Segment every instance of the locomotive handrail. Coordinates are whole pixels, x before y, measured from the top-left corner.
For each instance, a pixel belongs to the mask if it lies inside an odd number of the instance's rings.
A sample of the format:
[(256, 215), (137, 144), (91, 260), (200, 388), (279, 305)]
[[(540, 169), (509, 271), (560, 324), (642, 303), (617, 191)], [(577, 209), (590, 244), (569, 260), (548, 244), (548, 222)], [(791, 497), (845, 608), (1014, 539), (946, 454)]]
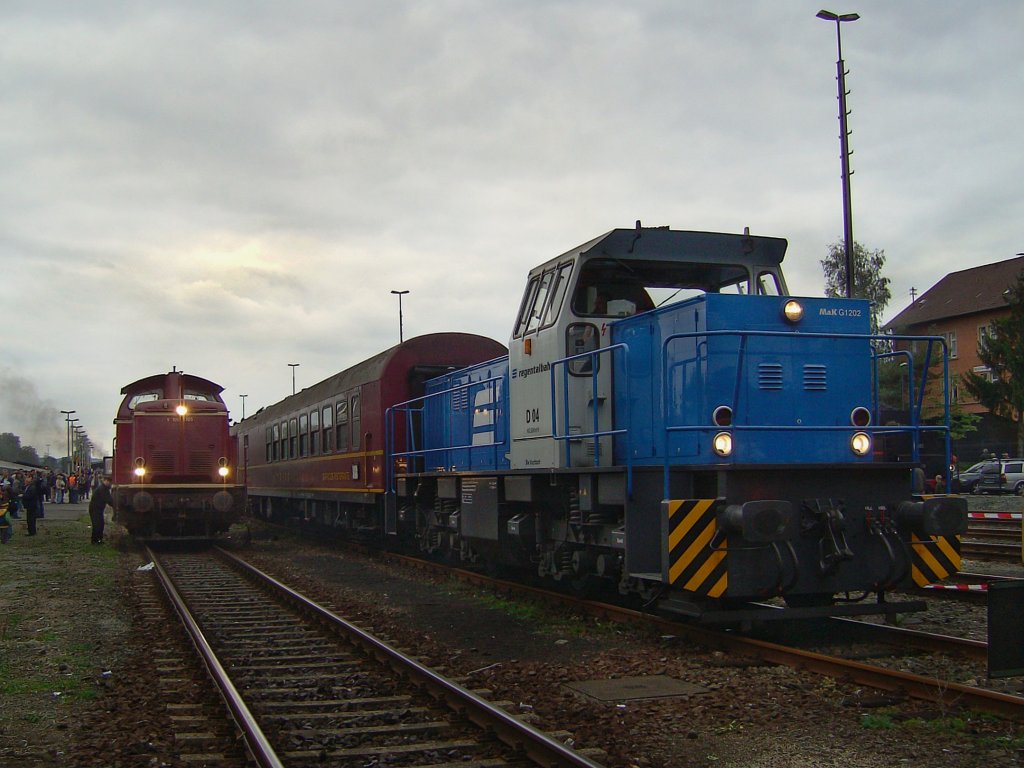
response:
[[(669, 479), (670, 469), (668, 445), (669, 434), (675, 432), (714, 431), (722, 428), (712, 424), (672, 425), (666, 423), (672, 389), (668, 351), (669, 344), (680, 339), (706, 339), (713, 337), (735, 336), (739, 338), (740, 346), (737, 356), (737, 382), (742, 381), (740, 373), (746, 357), (746, 339), (753, 337), (771, 337), (793, 339), (813, 339), (877, 341), (888, 343), (896, 341), (928, 342), (919, 389), (922, 395), (915, 408), (911, 407), (911, 425), (885, 425), (863, 427), (816, 425), (740, 425), (733, 422), (728, 428), (733, 431), (831, 432), (857, 430), (876, 435), (905, 432), (911, 435), (912, 461), (916, 464), (920, 459), (920, 440), (923, 432), (944, 432), (946, 488), (950, 487), (949, 465), (950, 461), (950, 419), (948, 375), (948, 351), (945, 339), (939, 336), (884, 335), (873, 334), (726, 329), (673, 333), (663, 338), (661, 348), (662, 372), (662, 413), (666, 420), (662, 432), (663, 478), (664, 497), (669, 499)], [(941, 344), (943, 361), (943, 419), (940, 425), (921, 425), (920, 419), (932, 350), (935, 343)], [(733, 413), (737, 410), (739, 387), (735, 385), (732, 396)], [(877, 401), (877, 394), (874, 390), (871, 395)], [(911, 360), (911, 377), (913, 372)]]
[[(492, 393), (492, 404), (497, 408), (498, 384), (503, 381), (504, 376), (490, 376), (483, 379), (453, 386), (436, 392), (429, 393), (394, 404), (385, 410), (385, 426), (386, 488), (390, 491), (395, 491), (396, 472), (393, 459), (403, 457), (420, 460), (425, 463), (426, 458), (429, 454), (451, 451), (491, 448), (496, 458), (500, 443), (495, 440), (490, 446), (475, 445), (471, 443), (462, 445), (446, 445), (442, 447), (415, 449), (417, 435), (412, 418), (415, 413), (421, 416), (421, 433), (418, 437), (423, 438), (422, 416), (425, 411), (426, 401), (475, 387), (487, 387)], [(406, 417), (406, 441), (413, 449), (402, 451), (395, 450), (394, 420), (396, 413), (404, 413)], [(449, 409), (449, 427), (454, 419), (454, 409)], [(468, 413), (471, 419), (474, 409), (470, 407)], [(494, 424), (497, 430), (497, 419)]]
[[(565, 442), (565, 465), (570, 466), (571, 456), (571, 440), (594, 439), (594, 466), (600, 466), (600, 437), (624, 434), (627, 440), (627, 449), (625, 453), (626, 479), (626, 495), (631, 496), (632, 492), (633, 470), (632, 451), (628, 448), (628, 441), (631, 434), (631, 410), (626, 408), (625, 426), (618, 429), (600, 430), (598, 415), (598, 356), (607, 353), (611, 356), (618, 352), (622, 353), (622, 366), (625, 373), (623, 377), (626, 402), (630, 399), (629, 378), (629, 347), (622, 343), (617, 343), (556, 360), (551, 363), (549, 374), (552, 407), (551, 418), (551, 438)], [(593, 416), (593, 432), (570, 434), (569, 415), (569, 362), (583, 358), (591, 358), (591, 397)], [(558, 434), (557, 413), (556, 369), (559, 365), (563, 368), (562, 381), (562, 415), (564, 434)]]

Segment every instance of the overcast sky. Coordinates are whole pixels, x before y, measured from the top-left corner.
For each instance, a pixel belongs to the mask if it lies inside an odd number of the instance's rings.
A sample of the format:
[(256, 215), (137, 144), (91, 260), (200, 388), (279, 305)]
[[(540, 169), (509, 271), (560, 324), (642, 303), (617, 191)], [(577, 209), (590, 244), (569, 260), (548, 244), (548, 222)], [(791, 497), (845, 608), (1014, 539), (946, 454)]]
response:
[[(643, 224), (780, 236), (790, 240), (785, 270), (794, 294), (822, 295), (821, 257), (843, 231), (835, 71), (836, 25), (814, 18), (823, 1), (583, 0), (319, 0), (138, 3), (7, 0), (0, 6), (0, 280), (5, 297), (0, 334), (0, 426), (43, 452), (64, 455), (63, 410), (73, 409), (100, 452), (110, 452), (120, 388), (134, 380), (175, 367), (219, 382), (234, 417), (250, 413), (291, 393), (293, 362), (301, 389), (398, 342), (398, 302), (390, 290), (410, 290), (403, 300), (405, 337), (440, 331), (475, 331), (506, 343), (528, 269), (610, 229)], [(893, 296), (885, 320), (948, 272), (1009, 258), (1024, 250), (1023, 56), (1024, 4), (1020, 0), (951, 2), (860, 0), (831, 10), (862, 15), (842, 28), (850, 111), (854, 237), (868, 249), (884, 249)]]

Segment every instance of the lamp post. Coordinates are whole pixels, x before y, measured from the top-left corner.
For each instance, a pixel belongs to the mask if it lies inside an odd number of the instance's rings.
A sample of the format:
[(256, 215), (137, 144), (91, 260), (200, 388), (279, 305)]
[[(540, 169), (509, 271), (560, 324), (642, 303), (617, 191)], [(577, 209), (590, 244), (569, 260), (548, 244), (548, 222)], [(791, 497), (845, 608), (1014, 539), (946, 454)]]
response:
[(292, 381), (293, 387), (292, 392), (293, 396), (296, 392), (295, 377), (295, 368), (299, 366), (299, 363), (290, 363), (286, 365), (292, 368)]
[(855, 21), (860, 18), (858, 13), (837, 14), (827, 10), (821, 10), (815, 15), (821, 19), (835, 22), (836, 26), (838, 54), (837, 69), (841, 155), (841, 165), (844, 219), (844, 241), (846, 284), (846, 297), (851, 298), (853, 294), (853, 239), (849, 159), (850, 152), (848, 141), (850, 133), (847, 126), (848, 113), (846, 103), (845, 67), (841, 49), (841, 23)]
[[(249, 396), (246, 394), (240, 394), (239, 396), (241, 400), (241, 417), (243, 421), (245, 418), (245, 399)], [(293, 395), (294, 393), (294, 381), (293, 383)]]
[(66, 421), (67, 455), (69, 464), (68, 471), (70, 471), (70, 415), (77, 412), (74, 410), (61, 410), (60, 412), (65, 415)]
[(403, 333), (403, 324), (402, 301), (402, 296), (408, 294), (410, 290), (391, 290), (391, 293), (398, 296), (399, 304), (399, 317), (400, 339), (400, 343), (404, 342)]
[(74, 468), (73, 456), (74, 444), (74, 438), (76, 434), (76, 424), (79, 420), (78, 417), (69, 419), (69, 432), (68, 473), (72, 472)]

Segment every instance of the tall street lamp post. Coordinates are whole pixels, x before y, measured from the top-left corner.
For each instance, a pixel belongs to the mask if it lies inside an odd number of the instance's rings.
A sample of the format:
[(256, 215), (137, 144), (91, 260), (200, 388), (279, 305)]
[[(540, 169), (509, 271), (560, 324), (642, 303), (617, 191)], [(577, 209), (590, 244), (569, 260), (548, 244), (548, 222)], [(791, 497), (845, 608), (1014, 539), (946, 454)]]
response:
[(295, 375), (295, 369), (301, 364), (297, 363), (290, 363), (286, 365), (292, 368), (292, 378), (293, 390), (292, 392), (293, 396), (296, 392)]
[(400, 343), (404, 342), (403, 333), (403, 324), (402, 301), (402, 296), (408, 294), (410, 290), (391, 290), (391, 293), (398, 296), (399, 302), (399, 317), (400, 339)]
[(67, 455), (69, 464), (68, 471), (70, 471), (70, 450), (71, 446), (70, 433), (70, 415), (77, 412), (74, 410), (61, 410), (60, 412), (65, 415), (66, 421)]
[(847, 124), (848, 112), (846, 102), (845, 68), (841, 48), (841, 23), (855, 21), (860, 18), (858, 13), (837, 14), (827, 10), (821, 10), (815, 15), (820, 19), (836, 22), (838, 55), (837, 70), (840, 132), (842, 182), (844, 221), (844, 241), (846, 284), (846, 298), (853, 296), (853, 239), (849, 157), (850, 153), (848, 141), (849, 135)]

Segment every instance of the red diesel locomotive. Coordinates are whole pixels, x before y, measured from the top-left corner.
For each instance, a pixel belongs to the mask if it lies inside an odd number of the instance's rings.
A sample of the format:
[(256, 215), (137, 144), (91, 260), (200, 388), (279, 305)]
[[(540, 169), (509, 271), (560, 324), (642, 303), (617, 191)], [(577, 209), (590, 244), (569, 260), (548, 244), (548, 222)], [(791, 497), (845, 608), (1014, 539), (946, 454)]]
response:
[[(253, 512), (267, 519), (283, 520), (291, 518), (347, 530), (351, 535), (373, 540), (382, 537), (383, 496), (386, 489), (385, 466), (385, 412), (389, 407), (424, 395), (424, 382), (444, 373), (508, 354), (505, 345), (480, 335), (461, 333), (436, 333), (413, 338), (263, 409), (232, 427), (242, 455), (241, 471)], [(393, 433), (404, 440), (405, 424), (395, 425)]]
[(237, 446), (229, 431), (228, 410), (220, 394), (224, 388), (206, 379), (174, 370), (135, 381), (120, 390), (124, 398), (117, 412), (113, 464), (115, 520), (123, 524), (132, 535), (143, 538), (209, 538), (227, 530), (245, 510), (245, 488), (238, 480), (236, 469)]

